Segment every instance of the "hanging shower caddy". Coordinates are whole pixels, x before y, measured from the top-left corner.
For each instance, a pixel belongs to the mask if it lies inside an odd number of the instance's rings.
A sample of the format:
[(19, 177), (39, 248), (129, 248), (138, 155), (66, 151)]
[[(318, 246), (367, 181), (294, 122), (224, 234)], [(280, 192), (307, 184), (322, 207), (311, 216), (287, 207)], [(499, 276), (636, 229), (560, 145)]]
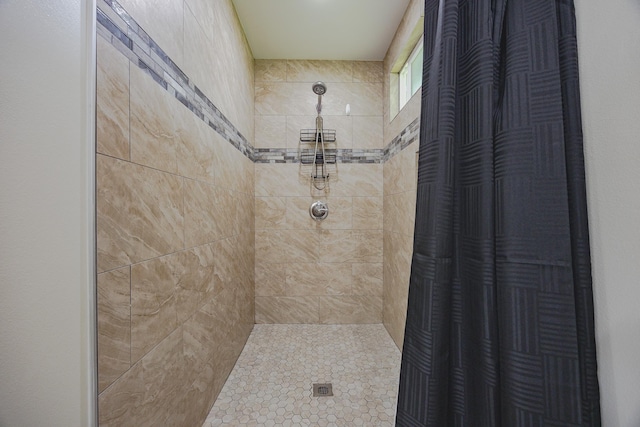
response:
[(324, 129), (323, 124), (323, 119), (321, 113), (322, 107), (321, 103), (322, 99), (322, 95), (326, 92), (326, 85), (321, 82), (317, 82), (312, 86), (313, 90), (318, 96), (318, 103), (316, 107), (317, 113), (315, 129), (302, 129), (300, 132), (300, 162), (304, 165), (311, 165), (311, 180), (314, 187), (320, 190), (324, 189), (329, 179), (329, 173), (327, 165), (336, 163), (336, 149), (327, 149), (324, 144), (336, 142), (336, 131), (333, 129)]

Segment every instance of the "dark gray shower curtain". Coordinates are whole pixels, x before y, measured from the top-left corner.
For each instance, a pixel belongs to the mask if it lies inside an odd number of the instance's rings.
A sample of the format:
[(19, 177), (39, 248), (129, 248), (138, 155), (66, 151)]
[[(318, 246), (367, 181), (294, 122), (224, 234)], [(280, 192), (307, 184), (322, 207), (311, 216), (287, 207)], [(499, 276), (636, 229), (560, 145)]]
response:
[(397, 426), (463, 427), (600, 426), (600, 419), (582, 141), (574, 6), (572, 0), (426, 0), (421, 136), (415, 238), (398, 403)]

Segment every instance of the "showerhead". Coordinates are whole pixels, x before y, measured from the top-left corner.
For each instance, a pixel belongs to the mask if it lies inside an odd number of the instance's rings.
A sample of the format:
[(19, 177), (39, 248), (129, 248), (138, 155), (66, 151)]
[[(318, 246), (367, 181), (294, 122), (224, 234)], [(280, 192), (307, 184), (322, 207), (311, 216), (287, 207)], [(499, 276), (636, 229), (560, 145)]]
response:
[(321, 96), (325, 94), (327, 89), (325, 84), (320, 81), (313, 83), (312, 88), (313, 92), (318, 95)]
[(324, 95), (325, 94), (327, 89), (325, 84), (321, 81), (317, 81), (312, 85), (312, 89), (315, 94), (318, 95), (318, 104), (316, 105), (316, 109), (319, 116), (320, 115), (322, 110), (322, 95)]

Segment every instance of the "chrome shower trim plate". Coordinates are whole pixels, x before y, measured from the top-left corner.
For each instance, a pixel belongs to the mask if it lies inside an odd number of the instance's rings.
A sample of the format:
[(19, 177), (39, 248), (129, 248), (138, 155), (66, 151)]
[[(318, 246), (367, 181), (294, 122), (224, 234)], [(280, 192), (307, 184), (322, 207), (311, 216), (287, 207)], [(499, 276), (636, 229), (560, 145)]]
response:
[(316, 221), (321, 221), (327, 218), (329, 212), (328, 205), (324, 202), (320, 201), (316, 201), (311, 204), (309, 209), (309, 213), (312, 219)]

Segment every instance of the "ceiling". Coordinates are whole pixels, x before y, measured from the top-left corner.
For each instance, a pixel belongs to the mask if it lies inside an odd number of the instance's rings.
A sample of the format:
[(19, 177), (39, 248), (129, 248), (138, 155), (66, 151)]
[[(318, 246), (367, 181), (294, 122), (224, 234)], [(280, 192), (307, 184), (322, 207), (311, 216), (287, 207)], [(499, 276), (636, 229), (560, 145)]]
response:
[(305, 59), (382, 61), (410, 0), (233, 0), (238, 15), (255, 59)]

